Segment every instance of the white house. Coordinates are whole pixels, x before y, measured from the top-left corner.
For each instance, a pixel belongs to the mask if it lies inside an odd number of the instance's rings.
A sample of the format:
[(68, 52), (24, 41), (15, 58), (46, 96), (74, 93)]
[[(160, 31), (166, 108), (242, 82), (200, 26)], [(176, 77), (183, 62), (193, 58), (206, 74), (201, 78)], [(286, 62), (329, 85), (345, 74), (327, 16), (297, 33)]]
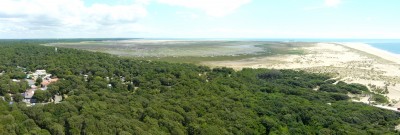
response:
[(36, 70), (34, 74), (36, 74), (40, 76), (43, 76), (47, 74), (46, 70)]
[(23, 101), (27, 103), (30, 103), (35, 102), (33, 98), (32, 100), (32, 98), (34, 94), (34, 89), (30, 89), (28, 90), (24, 93), (23, 94), (24, 100)]
[(50, 78), (51, 76), (51, 74), (47, 74), (46, 70), (36, 70), (34, 73), (30, 74), (29, 74), (27, 78), (31, 78), (30, 77), (35, 80), (40, 77), (43, 78)]

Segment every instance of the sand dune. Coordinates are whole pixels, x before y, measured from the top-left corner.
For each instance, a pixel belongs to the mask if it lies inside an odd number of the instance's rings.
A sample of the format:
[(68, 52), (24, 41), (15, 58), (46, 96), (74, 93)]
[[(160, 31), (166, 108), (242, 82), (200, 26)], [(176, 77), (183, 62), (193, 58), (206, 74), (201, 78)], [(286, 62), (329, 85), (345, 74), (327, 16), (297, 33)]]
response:
[(359, 43), (316, 43), (311, 46), (298, 48), (294, 49), (301, 49), (305, 51), (305, 54), (299, 55), (282, 55), (248, 59), (235, 61), (230, 61), (204, 62), (203, 64), (214, 66), (225, 66), (237, 69), (246, 68), (263, 68), (286, 69), (304, 70), (309, 72), (320, 73), (330, 73), (332, 76), (348, 83), (358, 83), (371, 86), (377, 86), (375, 88), (388, 89), (389, 93), (385, 94), (391, 101), (395, 101), (391, 104), (396, 104), (395, 107), (400, 107), (400, 81), (400, 58), (398, 55), (382, 50), (373, 47), (367, 44)]

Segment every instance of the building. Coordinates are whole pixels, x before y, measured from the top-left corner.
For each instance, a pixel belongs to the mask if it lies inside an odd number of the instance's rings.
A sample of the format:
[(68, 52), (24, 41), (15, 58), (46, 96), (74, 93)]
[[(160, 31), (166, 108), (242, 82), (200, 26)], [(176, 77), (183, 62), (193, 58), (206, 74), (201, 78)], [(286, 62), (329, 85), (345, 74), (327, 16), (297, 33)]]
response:
[(20, 82), (20, 80), (14, 79), (11, 80), (14, 82)]
[(29, 83), (28, 84), (31, 88), (36, 87), (35, 85), (35, 81), (31, 79), (27, 79), (25, 80)]
[(56, 78), (52, 78), (54, 79), (48, 78), (44, 78), (41, 84), (41, 90), (47, 90), (47, 86), (52, 83), (56, 82), (60, 79)]
[(50, 78), (51, 76), (51, 74), (47, 74), (46, 70), (37, 70), (33, 73), (28, 75), (27, 78), (33, 78), (31, 79), (35, 80), (40, 77), (41, 78)]
[(27, 103), (34, 103), (35, 101), (33, 98), (35, 89), (34, 91), (34, 89), (30, 89), (28, 90), (27, 91), (23, 93), (23, 97), (24, 97), (23, 101)]
[(41, 87), (47, 87), (47, 85), (58, 80), (59, 79), (53, 80), (55, 79), (51, 79), (52, 74), (47, 74), (46, 70), (36, 70), (35, 72), (27, 75), (27, 79), (25, 80), (27, 80), (30, 87), (33, 88), (35, 87), (35, 83), (38, 78), (42, 78), (43, 82), (41, 85), (43, 86)]
[(41, 76), (43, 76), (47, 74), (46, 70), (36, 70), (34, 74)]

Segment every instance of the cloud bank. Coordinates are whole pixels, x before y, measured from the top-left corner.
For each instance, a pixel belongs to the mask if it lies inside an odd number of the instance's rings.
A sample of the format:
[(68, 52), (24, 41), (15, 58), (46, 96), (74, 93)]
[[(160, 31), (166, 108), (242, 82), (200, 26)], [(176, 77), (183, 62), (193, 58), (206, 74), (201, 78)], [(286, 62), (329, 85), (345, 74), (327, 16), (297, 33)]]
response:
[(113, 6), (102, 4), (94, 4), (90, 6), (86, 6), (83, 1), (79, 0), (0, 0), (1, 5), (0, 12), (0, 32), (10, 34), (10, 35), (25, 32), (26, 35), (32, 34), (31, 37), (40, 36), (40, 34), (48, 35), (51, 33), (59, 34), (61, 36), (65, 36), (77, 34), (97, 34), (102, 33), (107, 34), (111, 30), (118, 30), (135, 29), (135, 22), (139, 19), (145, 17), (147, 13), (144, 2), (138, 2), (128, 5), (117, 5)]
[(252, 0), (135, 0), (130, 4), (118, 5), (118, 1), (113, 1), (114, 4), (96, 4), (88, 5), (82, 0), (0, 0), (0, 38), (41, 38), (46, 37), (50, 38), (91, 37), (133, 37), (138, 33), (150, 33), (155, 29), (147, 28), (142, 24), (136, 22), (148, 16), (147, 6), (153, 3), (157, 3), (179, 7), (184, 7), (193, 10), (200, 10), (210, 16), (217, 17), (225, 16), (232, 13), (242, 6), (250, 2)]

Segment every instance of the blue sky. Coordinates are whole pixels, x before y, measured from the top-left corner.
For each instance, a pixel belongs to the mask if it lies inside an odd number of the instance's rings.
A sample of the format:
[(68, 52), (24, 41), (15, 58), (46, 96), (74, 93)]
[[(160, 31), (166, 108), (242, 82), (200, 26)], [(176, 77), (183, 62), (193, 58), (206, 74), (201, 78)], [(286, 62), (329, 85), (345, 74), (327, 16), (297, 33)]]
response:
[(383, 1), (373, 0), (0, 0), (0, 4), (4, 5), (0, 10), (0, 38), (92, 38), (99, 37), (112, 38), (116, 37), (143, 38), (400, 38), (400, 19), (399, 0), (387, 0)]

